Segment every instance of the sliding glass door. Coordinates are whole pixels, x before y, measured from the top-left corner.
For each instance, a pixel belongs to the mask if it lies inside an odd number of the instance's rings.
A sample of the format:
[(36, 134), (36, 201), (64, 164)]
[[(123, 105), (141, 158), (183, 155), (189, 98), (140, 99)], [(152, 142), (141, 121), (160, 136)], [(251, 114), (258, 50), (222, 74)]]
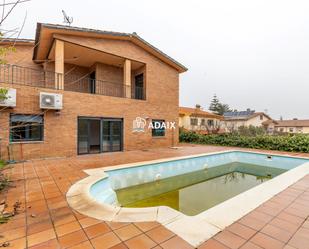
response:
[(108, 119), (104, 119), (102, 120), (103, 124), (103, 130), (102, 134), (103, 134), (102, 138), (103, 152), (107, 152), (120, 151), (122, 150), (122, 121), (120, 120)]
[(123, 123), (122, 119), (106, 118), (78, 118), (78, 154), (87, 154), (94, 153), (107, 152), (122, 151), (123, 141)]

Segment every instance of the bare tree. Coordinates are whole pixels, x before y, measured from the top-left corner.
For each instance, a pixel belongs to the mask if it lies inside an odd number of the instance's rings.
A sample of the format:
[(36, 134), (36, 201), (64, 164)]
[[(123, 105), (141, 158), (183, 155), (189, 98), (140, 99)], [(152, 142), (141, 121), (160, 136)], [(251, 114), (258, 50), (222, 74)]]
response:
[(9, 52), (14, 52), (15, 50), (15, 43), (18, 38), (19, 38), (24, 26), (27, 16), (27, 11), (19, 27), (11, 28), (5, 28), (6, 21), (7, 21), (9, 17), (17, 6), (22, 3), (28, 2), (31, 0), (18, 0), (11, 2), (6, 2), (6, 0), (2, 0), (2, 4), (0, 4), (0, 46), (6, 38), (7, 39), (12, 39), (12, 44), (8, 46), (1, 46), (0, 49), (0, 64), (6, 64), (5, 57)]

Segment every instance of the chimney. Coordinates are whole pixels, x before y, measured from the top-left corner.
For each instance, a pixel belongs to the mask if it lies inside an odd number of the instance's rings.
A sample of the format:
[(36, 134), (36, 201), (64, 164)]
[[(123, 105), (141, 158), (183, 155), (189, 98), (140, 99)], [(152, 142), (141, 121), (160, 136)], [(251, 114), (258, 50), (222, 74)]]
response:
[(197, 104), (195, 105), (196, 109), (200, 110), (201, 109), (201, 105)]
[(298, 118), (293, 118), (293, 120), (298, 120)]

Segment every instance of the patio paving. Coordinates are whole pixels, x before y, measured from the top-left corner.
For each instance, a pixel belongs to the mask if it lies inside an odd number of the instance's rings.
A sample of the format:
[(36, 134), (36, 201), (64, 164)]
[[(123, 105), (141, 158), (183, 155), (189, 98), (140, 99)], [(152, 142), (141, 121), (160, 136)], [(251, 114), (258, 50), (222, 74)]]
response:
[[(7, 211), (11, 211), (16, 200), (21, 203), (20, 211), (8, 223), (0, 225), (0, 244), (8, 241), (7, 248), (118, 248), (131, 248), (144, 249), (152, 248), (179, 249), (194, 248), (157, 222), (127, 223), (104, 222), (80, 214), (69, 208), (64, 195), (73, 183), (87, 176), (82, 170), (86, 169), (163, 158), (226, 150), (231, 148), (211, 146), (199, 146), (183, 145), (178, 149), (157, 149), (141, 151), (132, 151), (109, 154), (91, 155), (60, 159), (37, 160), (16, 164), (5, 171), (14, 182), (15, 187), (0, 195), (0, 201), (4, 200), (8, 205)], [(245, 249), (266, 248), (274, 249), (278, 248), (293, 249), (297, 248), (302, 249), (309, 248), (309, 171), (308, 175), (271, 199), (212, 238), (201, 245), (200, 249), (228, 249), (241, 248)], [(309, 157), (309, 154), (297, 153), (285, 153), (279, 152), (277, 153)]]

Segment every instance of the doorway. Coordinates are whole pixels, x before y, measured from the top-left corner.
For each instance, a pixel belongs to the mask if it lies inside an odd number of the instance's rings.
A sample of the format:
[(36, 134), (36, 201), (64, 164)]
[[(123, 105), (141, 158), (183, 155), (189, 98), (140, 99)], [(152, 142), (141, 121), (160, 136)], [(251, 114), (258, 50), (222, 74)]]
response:
[(82, 117), (78, 119), (78, 154), (91, 154), (96, 153), (109, 152), (122, 151), (123, 147), (123, 119), (105, 118), (87, 118)]

